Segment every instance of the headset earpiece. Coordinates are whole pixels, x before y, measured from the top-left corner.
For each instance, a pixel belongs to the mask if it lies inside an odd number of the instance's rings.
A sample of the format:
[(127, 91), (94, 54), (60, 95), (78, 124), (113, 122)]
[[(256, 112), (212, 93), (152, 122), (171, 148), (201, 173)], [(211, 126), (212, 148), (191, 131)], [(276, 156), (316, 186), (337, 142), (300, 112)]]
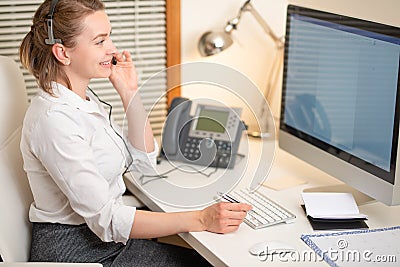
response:
[(52, 1), (48, 15), (46, 21), (48, 29), (48, 37), (49, 38), (45, 39), (45, 43), (49, 45), (53, 45), (57, 43), (62, 43), (61, 39), (55, 39), (53, 31), (53, 18), (55, 10), (56, 4), (57, 4), (59, 0), (52, 0)]

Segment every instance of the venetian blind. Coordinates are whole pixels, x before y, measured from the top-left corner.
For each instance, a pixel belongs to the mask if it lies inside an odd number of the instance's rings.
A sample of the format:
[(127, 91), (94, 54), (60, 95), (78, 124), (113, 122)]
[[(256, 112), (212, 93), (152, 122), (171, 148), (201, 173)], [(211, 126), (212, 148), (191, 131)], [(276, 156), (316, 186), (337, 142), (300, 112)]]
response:
[[(165, 94), (167, 85), (167, 75), (157, 75), (152, 78), (154, 74), (166, 69), (166, 5), (165, 0), (103, 0), (108, 15), (112, 25), (112, 40), (119, 51), (126, 50), (132, 54), (138, 74), (139, 86), (146, 82), (146, 87), (139, 91), (146, 109), (150, 114), (150, 119), (155, 134), (160, 134), (163, 121), (165, 120), (167, 107)], [(43, 0), (0, 0), (0, 54), (11, 58), (19, 63), (18, 48), (22, 39), (30, 29), (31, 24), (34, 13)], [(90, 87), (98, 94), (100, 98), (113, 106), (113, 117), (121, 126), (124, 118), (124, 111), (119, 96), (107, 79), (96, 79), (91, 82)], [(27, 71), (23, 69), (27, 89), (28, 97), (32, 97), (38, 91), (35, 79)]]

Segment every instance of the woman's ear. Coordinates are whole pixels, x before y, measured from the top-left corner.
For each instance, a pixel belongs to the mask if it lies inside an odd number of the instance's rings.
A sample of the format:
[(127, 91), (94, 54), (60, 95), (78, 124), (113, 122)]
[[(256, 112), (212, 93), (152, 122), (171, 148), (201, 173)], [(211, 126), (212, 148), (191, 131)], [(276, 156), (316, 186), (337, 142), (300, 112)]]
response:
[(70, 59), (67, 52), (65, 47), (61, 44), (57, 43), (52, 46), (52, 52), (53, 54), (60, 63), (66, 66), (68, 66), (70, 63)]

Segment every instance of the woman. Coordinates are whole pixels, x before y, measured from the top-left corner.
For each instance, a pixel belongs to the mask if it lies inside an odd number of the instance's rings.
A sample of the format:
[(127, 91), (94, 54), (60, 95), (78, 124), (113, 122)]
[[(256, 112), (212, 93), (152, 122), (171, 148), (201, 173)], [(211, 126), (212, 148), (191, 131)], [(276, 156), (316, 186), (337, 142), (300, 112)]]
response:
[[(245, 204), (218, 203), (198, 211), (170, 213), (158, 213), (140, 210), (123, 205), (121, 196), (125, 190), (122, 178), (123, 171), (128, 168), (144, 172), (151, 170), (154, 166), (158, 148), (138, 93), (135, 69), (130, 54), (126, 51), (119, 53), (110, 39), (111, 26), (101, 0), (46, 0), (35, 13), (31, 30), (25, 37), (20, 48), (21, 62), (35, 77), (41, 90), (32, 100), (24, 121), (21, 148), (34, 199), (28, 216), (33, 223), (31, 261), (86, 262), (99, 262), (106, 266), (131, 266), (152, 265), (175, 266), (205, 262), (195, 251), (158, 243), (147, 239), (190, 231), (208, 231), (218, 233), (228, 233), (236, 230), (252, 206)], [(107, 76), (120, 96), (128, 118), (128, 135), (122, 139), (116, 126), (109, 121), (108, 115), (95, 95), (88, 90), (89, 81), (93, 78), (106, 78)], [(127, 148), (132, 158), (131, 163), (125, 163)], [(117, 64), (111, 64), (114, 56)]]

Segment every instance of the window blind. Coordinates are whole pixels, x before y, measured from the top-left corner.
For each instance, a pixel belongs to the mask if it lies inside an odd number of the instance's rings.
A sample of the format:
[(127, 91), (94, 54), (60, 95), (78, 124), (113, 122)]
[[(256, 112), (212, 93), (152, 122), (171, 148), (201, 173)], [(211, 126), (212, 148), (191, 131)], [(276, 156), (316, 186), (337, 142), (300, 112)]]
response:
[[(150, 113), (150, 120), (155, 134), (160, 134), (162, 125), (165, 120), (167, 107), (165, 94), (167, 87), (167, 75), (152, 75), (166, 69), (166, 0), (103, 0), (112, 26), (112, 40), (119, 51), (126, 50), (132, 54), (138, 74), (138, 83), (140, 88), (146, 81), (146, 86), (139, 91), (146, 110)], [(43, 0), (0, 0), (0, 54), (11, 58), (19, 63), (18, 49), (22, 39), (30, 29), (34, 13)], [(93, 79), (89, 86), (98, 94), (100, 98), (113, 106), (113, 117), (118, 124), (122, 125), (124, 117), (124, 110), (118, 94), (107, 79)], [(28, 97), (30, 98), (38, 91), (35, 79), (21, 65), (27, 88)]]

